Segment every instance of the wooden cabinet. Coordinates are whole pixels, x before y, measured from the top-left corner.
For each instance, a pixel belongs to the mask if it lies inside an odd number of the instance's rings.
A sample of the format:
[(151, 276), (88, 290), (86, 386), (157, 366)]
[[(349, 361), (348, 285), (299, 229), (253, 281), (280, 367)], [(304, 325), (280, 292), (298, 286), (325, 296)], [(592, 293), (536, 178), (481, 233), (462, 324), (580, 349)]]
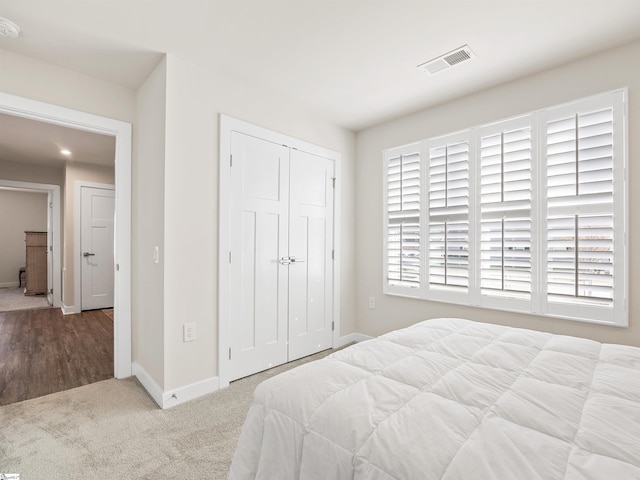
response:
[(26, 253), (26, 282), (25, 295), (38, 295), (47, 293), (47, 232), (39, 232), (25, 231)]

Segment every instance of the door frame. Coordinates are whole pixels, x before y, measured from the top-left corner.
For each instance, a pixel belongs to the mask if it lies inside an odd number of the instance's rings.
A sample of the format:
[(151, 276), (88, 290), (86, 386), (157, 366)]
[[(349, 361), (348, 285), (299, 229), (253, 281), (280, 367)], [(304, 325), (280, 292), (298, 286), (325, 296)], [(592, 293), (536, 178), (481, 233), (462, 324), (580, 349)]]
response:
[(12, 115), (67, 127), (111, 136), (115, 138), (115, 165), (116, 203), (114, 252), (116, 269), (114, 274), (114, 378), (125, 378), (132, 375), (131, 328), (131, 177), (132, 131), (131, 124), (121, 121), (31, 99), (0, 92), (0, 112)]
[(340, 230), (341, 154), (337, 152), (225, 115), (220, 113), (219, 120), (219, 179), (218, 244), (219, 248), (218, 255), (218, 372), (219, 388), (226, 388), (230, 382), (230, 360), (228, 354), (231, 343), (230, 294), (229, 286), (231, 273), (229, 260), (230, 248), (230, 223), (231, 143), (231, 133), (236, 132), (252, 136), (306, 152), (332, 160), (334, 164), (335, 187), (334, 192), (333, 239), (333, 315), (334, 327), (332, 341), (334, 347), (339, 344), (340, 332)]
[[(61, 307), (61, 201), (60, 186), (51, 184), (44, 184), (0, 179), (0, 189), (15, 190), (15, 191), (43, 193), (47, 194), (47, 210), (52, 209), (52, 220), (51, 231), (49, 231), (49, 225), (47, 225), (47, 240), (48, 244), (47, 249), (51, 245), (53, 249), (52, 262), (52, 277), (51, 284), (47, 283), (47, 290), (53, 289), (52, 300), (52, 307)], [(51, 195), (51, 207), (49, 204), (49, 195)]]
[[(74, 298), (79, 300), (76, 301), (78, 310), (82, 312), (82, 267), (81, 244), (82, 234), (81, 236), (82, 224), (81, 212), (82, 196), (82, 188), (86, 187), (106, 190), (115, 191), (115, 185), (91, 182), (82, 180), (76, 180), (74, 185), (75, 193), (75, 210), (74, 215), (75, 219), (74, 246)], [(115, 246), (115, 233), (114, 235), (114, 248)]]

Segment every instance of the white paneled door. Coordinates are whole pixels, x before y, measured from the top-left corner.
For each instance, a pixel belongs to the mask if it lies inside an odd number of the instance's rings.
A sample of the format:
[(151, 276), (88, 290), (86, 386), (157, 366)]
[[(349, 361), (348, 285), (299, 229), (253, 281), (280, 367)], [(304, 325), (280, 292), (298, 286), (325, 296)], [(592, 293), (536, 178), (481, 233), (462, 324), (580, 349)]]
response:
[(82, 186), (81, 191), (81, 256), (80, 260), (82, 264), (81, 273), (81, 310), (87, 310), (109, 308), (114, 306), (114, 228), (115, 194), (114, 190)]
[(237, 379), (328, 348), (332, 347), (332, 279), (333, 275), (331, 255), (333, 240), (333, 161), (239, 132), (233, 132), (231, 138), (232, 165), (231, 169), (230, 274), (230, 317), (231, 321), (230, 380)]
[(330, 160), (297, 150), (291, 150), (290, 167), (290, 212), (289, 245), (290, 263), (288, 268), (289, 278), (289, 361), (332, 347), (332, 292), (333, 264), (332, 259), (333, 237), (333, 193), (332, 182), (334, 162)]

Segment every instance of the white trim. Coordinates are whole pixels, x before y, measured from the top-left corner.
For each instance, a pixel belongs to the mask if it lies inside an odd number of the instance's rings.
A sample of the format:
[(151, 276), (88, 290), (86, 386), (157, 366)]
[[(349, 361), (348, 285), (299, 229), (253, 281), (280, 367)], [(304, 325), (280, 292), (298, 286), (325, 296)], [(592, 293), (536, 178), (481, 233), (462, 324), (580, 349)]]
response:
[(236, 131), (313, 154), (333, 161), (336, 180), (334, 192), (334, 216), (333, 311), (334, 331), (332, 341), (334, 347), (339, 337), (341, 321), (340, 316), (340, 277), (341, 267), (340, 263), (341, 245), (340, 217), (341, 199), (340, 191), (341, 185), (341, 154), (331, 150), (222, 114), (219, 116), (219, 190), (218, 267), (218, 374), (219, 388), (228, 387), (230, 377), (229, 372), (230, 362), (228, 354), (231, 343), (229, 284), (229, 279), (231, 272), (228, 259), (230, 248), (229, 232), (230, 218), (230, 178), (231, 132)]
[(117, 379), (131, 376), (132, 367), (131, 362), (131, 141), (131, 124), (117, 120), (0, 92), (0, 112), (21, 117), (91, 132), (114, 136), (116, 141), (115, 156), (116, 200), (115, 233), (115, 245), (116, 263), (119, 267), (115, 277), (114, 308), (114, 374)]
[(353, 333), (340, 337), (334, 346), (334, 348), (340, 348), (351, 343), (357, 343), (373, 339), (374, 337), (359, 333)]
[[(7, 188), (19, 190), (51, 194), (53, 206), (52, 209), (52, 231), (47, 233), (53, 249), (52, 270), (52, 284), (47, 286), (48, 289), (53, 289), (52, 302), (53, 300), (53, 307), (61, 307), (62, 289), (62, 279), (61, 256), (62, 249), (61, 238), (62, 227), (61, 216), (61, 187), (58, 185), (6, 180), (0, 179), (0, 188)], [(0, 95), (0, 112), (2, 112), (2, 98)]]
[(164, 392), (142, 366), (135, 362), (131, 365), (133, 373), (144, 388), (158, 406), (162, 409), (167, 409), (209, 394), (216, 392), (220, 389), (219, 384), (218, 377), (214, 377), (175, 389)]
[(165, 409), (170, 408), (206, 395), (216, 392), (220, 389), (219, 381), (219, 377), (210, 377), (210, 378), (188, 385), (164, 392), (162, 395), (162, 401), (161, 408)]
[(4, 283), (0, 283), (0, 288), (13, 288), (18, 287), (20, 286), (20, 282), (6, 282)]
[(76, 306), (68, 306), (63, 303), (62, 303), (60, 308), (61, 308), (63, 315), (67, 315), (81, 313), (80, 307)]
[[(80, 180), (75, 180), (74, 185), (75, 204), (74, 215), (75, 226), (74, 237), (74, 287), (74, 300), (80, 312), (82, 309), (82, 286), (81, 279), (82, 273), (81, 268), (82, 264), (81, 249), (81, 238), (82, 222), (81, 218), (82, 188), (85, 187), (115, 191), (115, 185), (91, 182)], [(114, 273), (114, 281), (115, 279), (115, 271)]]
[(132, 373), (138, 380), (157, 405), (162, 409), (162, 404), (163, 390), (153, 379), (146, 371), (142, 366), (135, 362), (132, 365)]

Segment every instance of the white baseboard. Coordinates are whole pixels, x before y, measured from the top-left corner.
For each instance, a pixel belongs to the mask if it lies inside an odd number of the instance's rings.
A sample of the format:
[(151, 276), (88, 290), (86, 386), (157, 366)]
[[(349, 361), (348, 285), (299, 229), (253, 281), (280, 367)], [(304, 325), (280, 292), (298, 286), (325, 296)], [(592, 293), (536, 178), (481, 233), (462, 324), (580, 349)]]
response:
[(17, 282), (3, 282), (5, 283), (0, 283), (0, 288), (12, 288), (19, 287), (21, 283)]
[(63, 303), (61, 305), (61, 310), (64, 316), (65, 315), (72, 314), (81, 313), (81, 308), (78, 306), (68, 306)]
[(165, 392), (162, 396), (162, 403), (161, 407), (164, 409), (170, 408), (175, 406), (211, 393), (215, 392), (219, 390), (219, 377), (211, 377), (211, 378), (189, 385)]
[(214, 377), (186, 386), (171, 390), (165, 392), (140, 365), (134, 362), (132, 365), (132, 372), (137, 378), (158, 406), (163, 409), (167, 409), (197, 398), (207, 394), (215, 392), (219, 390), (219, 381), (218, 377)]
[(334, 348), (339, 348), (348, 344), (352, 343), (356, 343), (372, 339), (373, 337), (358, 333), (353, 333), (340, 337), (338, 340), (338, 344)]
[(132, 367), (132, 374), (137, 377), (138, 380), (159, 407), (162, 408), (162, 400), (163, 392), (161, 388), (141, 366), (135, 362), (133, 362)]

